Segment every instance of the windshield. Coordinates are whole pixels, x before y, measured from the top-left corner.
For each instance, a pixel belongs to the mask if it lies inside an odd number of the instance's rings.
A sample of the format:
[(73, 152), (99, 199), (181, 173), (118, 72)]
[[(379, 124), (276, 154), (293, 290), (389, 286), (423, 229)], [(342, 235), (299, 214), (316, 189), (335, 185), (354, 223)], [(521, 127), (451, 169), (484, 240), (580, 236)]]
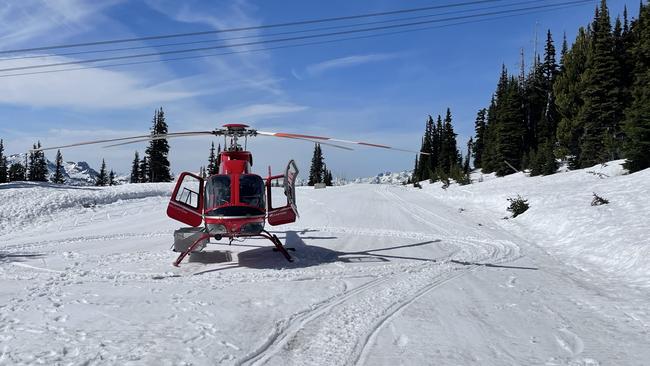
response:
[(240, 195), (239, 199), (240, 203), (245, 204), (264, 209), (264, 183), (261, 177), (254, 175), (241, 175), (240, 178)]
[(225, 175), (216, 175), (210, 177), (207, 181), (205, 191), (205, 197), (206, 209), (210, 209), (230, 203), (231, 197), (231, 181), (229, 176)]

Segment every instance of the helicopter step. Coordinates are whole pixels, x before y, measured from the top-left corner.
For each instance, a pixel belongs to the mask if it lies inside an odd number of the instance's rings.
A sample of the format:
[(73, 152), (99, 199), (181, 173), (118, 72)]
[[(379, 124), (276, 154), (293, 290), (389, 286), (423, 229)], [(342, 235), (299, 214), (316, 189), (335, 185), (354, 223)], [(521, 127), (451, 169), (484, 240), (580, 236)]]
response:
[(274, 251), (280, 252), (285, 258), (288, 262), (293, 262), (293, 258), (291, 256), (288, 252), (288, 250), (296, 250), (293, 248), (286, 248), (275, 234), (270, 234), (268, 231), (264, 230), (259, 234), (262, 236), (272, 241), (275, 246)]

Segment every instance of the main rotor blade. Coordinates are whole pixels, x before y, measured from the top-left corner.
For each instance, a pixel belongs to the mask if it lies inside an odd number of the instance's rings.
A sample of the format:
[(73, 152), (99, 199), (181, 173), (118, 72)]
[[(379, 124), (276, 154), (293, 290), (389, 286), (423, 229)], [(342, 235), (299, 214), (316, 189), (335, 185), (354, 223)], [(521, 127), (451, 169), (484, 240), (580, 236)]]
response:
[(362, 145), (364, 146), (380, 148), (406, 152), (415, 153), (425, 155), (431, 155), (428, 153), (398, 148), (385, 145), (371, 143), (358, 141), (345, 140), (327, 137), (289, 133), (273, 132), (257, 131), (257, 134), (269, 136), (289, 138), (300, 139), (304, 139), (324, 144), (327, 144), (322, 141), (331, 141), (352, 144)]
[(103, 148), (106, 148), (119, 146), (155, 140), (183, 137), (201, 136), (205, 135), (212, 134), (212, 132), (206, 132), (208, 133), (200, 132), (188, 132), (186, 133), (164, 134), (151, 136), (148, 138), (141, 139), (124, 142), (103, 146)]
[[(212, 134), (212, 131), (189, 131), (187, 132), (182, 132), (170, 133), (163, 135), (143, 135), (126, 137), (110, 139), (103, 139), (77, 143), (57, 146), (51, 147), (43, 147), (35, 149), (30, 149), (31, 152), (52, 150), (64, 148), (73, 147), (96, 144), (137, 139), (144, 141), (169, 137), (179, 137), (186, 136), (203, 135)], [(165, 137), (159, 137), (161, 136), (167, 136)]]
[[(347, 147), (330, 143), (327, 143), (311, 139), (299, 137), (278, 136), (275, 137), (280, 137), (294, 139), (302, 140), (329, 146), (350, 151), (354, 151), (354, 149)], [(269, 135), (261, 134), (260, 135), (268, 136)], [(259, 134), (259, 131), (256, 132)]]

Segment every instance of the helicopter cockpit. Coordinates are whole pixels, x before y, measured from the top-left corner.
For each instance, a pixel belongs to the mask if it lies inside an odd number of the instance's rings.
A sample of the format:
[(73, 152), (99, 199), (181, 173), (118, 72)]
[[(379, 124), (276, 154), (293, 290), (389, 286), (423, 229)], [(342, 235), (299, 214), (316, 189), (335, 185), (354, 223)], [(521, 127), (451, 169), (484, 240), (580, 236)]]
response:
[(205, 216), (233, 217), (246, 217), (264, 215), (265, 205), (265, 187), (263, 179), (260, 176), (252, 174), (244, 174), (240, 175), (214, 175), (206, 179), (205, 192)]

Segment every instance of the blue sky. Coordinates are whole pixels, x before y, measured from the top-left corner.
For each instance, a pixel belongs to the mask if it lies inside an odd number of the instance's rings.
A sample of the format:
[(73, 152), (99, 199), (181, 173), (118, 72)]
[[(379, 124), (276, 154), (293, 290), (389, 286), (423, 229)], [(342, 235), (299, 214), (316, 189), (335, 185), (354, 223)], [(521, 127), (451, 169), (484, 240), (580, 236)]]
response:
[[(38, 139), (44, 146), (148, 132), (155, 108), (164, 107), (170, 131), (206, 130), (231, 122), (242, 122), (266, 131), (300, 132), (381, 143), (417, 150), (427, 115), (443, 114), (449, 106), (462, 147), (472, 134), (476, 111), (488, 103), (502, 64), (514, 71), (518, 70), (520, 50), (523, 46), (528, 64), (532, 56), (536, 25), (541, 51), (546, 30), (551, 29), (559, 51), (563, 31), (571, 42), (579, 26), (588, 24), (593, 15), (595, 2), (580, 7), (388, 36), (301, 47), (116, 68), (95, 67), (78, 71), (0, 79), (0, 138), (4, 138), (7, 153), (24, 152)], [(135, 1), (30, 0), (4, 3), (0, 9), (0, 50), (46, 45), (250, 26), (454, 3), (458, 0), (428, 1), (234, 1)], [(414, 154), (359, 148), (351, 153), (324, 147), (327, 164), (337, 176), (349, 178), (374, 175), (379, 172), (412, 169)], [(262, 174), (270, 164), (280, 171), (289, 159), (295, 158), (303, 172), (307, 172), (313, 144), (258, 136), (249, 147), (255, 155), (255, 171)], [(103, 157), (117, 172), (128, 173), (134, 150), (144, 151), (143, 143), (116, 148), (89, 147), (63, 150), (65, 160), (84, 160), (97, 167)], [(211, 139), (205, 137), (171, 141), (171, 158), (173, 171), (194, 170), (205, 163)], [(79, 55), (23, 60), (0, 60), (0, 66), (7, 67), (58, 61), (75, 61)], [(627, 2), (631, 17), (638, 13), (638, 1), (608, 1), (612, 15), (620, 13)], [(146, 47), (138, 52), (156, 52), (155, 41), (128, 44)], [(258, 38), (283, 29), (244, 33)], [(203, 40), (237, 36), (226, 34), (196, 38)]]

